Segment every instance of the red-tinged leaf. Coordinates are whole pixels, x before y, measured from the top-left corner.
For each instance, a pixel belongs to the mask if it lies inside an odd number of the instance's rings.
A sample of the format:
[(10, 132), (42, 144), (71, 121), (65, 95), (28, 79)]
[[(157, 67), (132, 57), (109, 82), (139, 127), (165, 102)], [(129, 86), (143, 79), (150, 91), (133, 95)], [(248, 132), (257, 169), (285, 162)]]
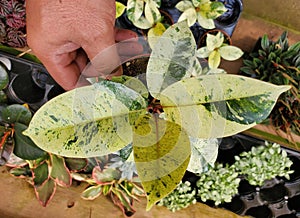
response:
[(121, 174), (120, 171), (117, 170), (112, 168), (108, 168), (103, 170), (98, 166), (97, 166), (95, 167), (94, 167), (92, 176), (96, 183), (101, 184), (110, 184), (114, 181), (120, 179)]
[(86, 200), (93, 200), (100, 196), (102, 193), (102, 186), (100, 185), (96, 185), (98, 186), (92, 186), (88, 188), (82, 192), (81, 197), (82, 198)]
[(56, 183), (51, 179), (49, 179), (41, 185), (37, 187), (35, 187), (35, 191), (37, 199), (38, 199), (42, 206), (46, 207), (49, 202), (50, 202), (54, 195), (56, 190)]
[(64, 187), (68, 187), (70, 186), (72, 182), (72, 178), (70, 173), (68, 169), (65, 164), (64, 158), (52, 154), (50, 155), (51, 159), (51, 172), (50, 174), (51, 176), (57, 184)]
[(48, 163), (45, 161), (36, 167), (31, 169), (33, 178), (34, 186), (38, 187), (44, 184), (49, 178), (49, 172)]
[(133, 199), (129, 198), (131, 197), (126, 194), (126, 193), (121, 191), (121, 190), (115, 188), (113, 189), (112, 190), (111, 197), (114, 204), (118, 206), (122, 211), (125, 216), (132, 216), (136, 211), (133, 207)]
[(87, 159), (79, 158), (65, 158), (65, 163), (68, 169), (73, 172), (77, 172), (83, 170), (87, 167), (88, 161)]

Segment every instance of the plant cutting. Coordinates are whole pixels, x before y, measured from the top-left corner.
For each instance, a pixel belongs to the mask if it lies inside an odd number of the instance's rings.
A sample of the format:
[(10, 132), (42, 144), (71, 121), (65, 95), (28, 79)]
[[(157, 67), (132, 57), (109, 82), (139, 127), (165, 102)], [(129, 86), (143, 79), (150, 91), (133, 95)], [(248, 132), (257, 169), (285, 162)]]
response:
[[(180, 22), (169, 28), (157, 42), (151, 54), (147, 68), (147, 87), (128, 85), (111, 81), (102, 80), (97, 83), (70, 91), (53, 98), (36, 112), (28, 128), (23, 133), (28, 136), (41, 148), (46, 151), (60, 156), (76, 158), (85, 158), (105, 155), (119, 150), (132, 143), (134, 158), (139, 178), (147, 197), (147, 210), (175, 189), (180, 182), (190, 161), (191, 148), (190, 137), (199, 138), (214, 138), (232, 135), (249, 128), (264, 120), (272, 109), (279, 94), (289, 89), (289, 86), (278, 86), (242, 76), (225, 74), (211, 75), (201, 75), (201, 68), (200, 63), (196, 61), (196, 44), (192, 34), (186, 22)], [(146, 88), (151, 96), (150, 101), (140, 92)], [(158, 115), (163, 111), (165, 115), (164, 120)]]
[(283, 32), (279, 39), (276, 41), (271, 41), (266, 34), (263, 36), (257, 45), (257, 48), (248, 55), (244, 60), (244, 66), (240, 69), (246, 75), (275, 84), (289, 84), (292, 88), (287, 92), (281, 95), (275, 107), (269, 117), (269, 122), (275, 127), (284, 131), (288, 134), (294, 133), (298, 135), (300, 134), (299, 110), (300, 104), (299, 94), (300, 80), (300, 42), (298, 42), (293, 45), (289, 45), (287, 36), (287, 32)]

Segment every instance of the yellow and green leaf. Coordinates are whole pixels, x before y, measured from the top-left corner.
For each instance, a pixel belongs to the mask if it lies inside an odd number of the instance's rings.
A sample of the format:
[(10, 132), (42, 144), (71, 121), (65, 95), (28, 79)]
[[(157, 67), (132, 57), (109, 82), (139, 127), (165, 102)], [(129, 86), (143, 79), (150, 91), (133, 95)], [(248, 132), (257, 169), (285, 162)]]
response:
[(154, 115), (152, 116), (145, 116), (140, 118), (135, 127), (133, 140), (134, 156), (139, 177), (148, 199), (147, 210), (150, 210), (154, 204), (169, 194), (178, 185), (182, 178), (189, 163), (191, 150), (189, 138), (186, 132), (182, 127), (175, 123), (160, 119)]

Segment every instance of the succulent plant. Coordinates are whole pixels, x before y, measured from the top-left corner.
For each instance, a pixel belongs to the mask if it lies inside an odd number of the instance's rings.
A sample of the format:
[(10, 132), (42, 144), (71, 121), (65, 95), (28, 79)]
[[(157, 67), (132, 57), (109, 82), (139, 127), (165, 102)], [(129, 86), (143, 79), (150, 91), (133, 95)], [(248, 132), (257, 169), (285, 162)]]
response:
[(270, 144), (266, 142), (266, 145), (259, 146), (257, 147), (253, 146), (250, 152), (242, 152), (239, 156), (235, 156), (236, 161), (233, 166), (239, 174), (244, 175), (248, 181), (252, 185), (259, 186), (263, 185), (264, 181), (274, 178), (277, 176), (289, 178), (289, 174), (294, 173), (290, 169), (292, 162), (288, 157), (286, 151), (281, 149), (279, 144), (273, 143), (275, 144)]
[(190, 182), (186, 181), (184, 183), (182, 182), (178, 185), (176, 189), (175, 189), (167, 196), (160, 201), (159, 200), (158, 206), (163, 206), (167, 207), (170, 211), (175, 212), (178, 210), (185, 208), (191, 205), (191, 204), (195, 204), (197, 202), (195, 197), (196, 193), (196, 191), (192, 189)]
[(240, 178), (238, 178), (238, 174), (233, 167), (231, 167), (228, 165), (223, 166), (223, 164), (217, 163), (214, 167), (210, 167), (207, 171), (201, 174), (199, 179), (197, 182), (197, 196), (200, 197), (203, 202), (210, 200), (214, 201), (215, 205), (218, 205), (225, 202), (231, 202), (233, 196), (238, 193), (238, 187), (240, 182)]
[(289, 85), (293, 88), (281, 95), (269, 117), (271, 122), (274, 126), (283, 130), (288, 133), (293, 132), (299, 135), (300, 133), (300, 119), (299, 121), (300, 114), (299, 110), (300, 106), (300, 41), (290, 46), (288, 42), (288, 36), (287, 32), (284, 32), (277, 41), (270, 41), (267, 35), (264, 35), (258, 45), (259, 48), (250, 53), (244, 60), (244, 66), (240, 69), (243, 73), (249, 76), (265, 81), (278, 85)]

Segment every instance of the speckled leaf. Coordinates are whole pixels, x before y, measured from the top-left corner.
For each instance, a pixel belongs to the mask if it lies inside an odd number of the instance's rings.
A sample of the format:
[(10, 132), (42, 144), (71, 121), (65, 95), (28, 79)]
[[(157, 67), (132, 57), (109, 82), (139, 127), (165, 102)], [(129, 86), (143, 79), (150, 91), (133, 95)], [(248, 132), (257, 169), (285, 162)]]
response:
[(150, 29), (149, 28), (148, 34), (147, 32), (149, 46), (152, 48), (154, 48), (155, 44), (156, 44), (158, 39), (160, 38), (158, 37), (161, 37), (166, 30), (165, 26), (161, 23), (159, 22), (155, 24), (155, 26)]
[(142, 0), (128, 0), (127, 3), (127, 16), (130, 21), (137, 27), (143, 29), (147, 29), (151, 27), (154, 24), (150, 22), (143, 16), (144, 8), (144, 1)]
[(246, 77), (228, 74), (218, 74), (216, 75), (206, 75), (195, 78), (188, 78), (171, 85), (162, 92), (160, 100), (165, 112), (167, 120), (175, 122), (183, 127), (187, 132), (189, 136), (201, 138), (217, 138), (232, 135), (250, 128), (266, 119), (274, 106), (279, 95), (290, 88), (289, 86), (279, 86)]
[(185, 130), (177, 124), (160, 119), (153, 115), (154, 116), (144, 116), (138, 121), (135, 128), (133, 140), (134, 156), (139, 178), (146, 193), (148, 201), (147, 210), (150, 210), (155, 203), (169, 194), (178, 185), (182, 178), (188, 165), (190, 157), (190, 143), (189, 138)]
[(53, 154), (50, 155), (51, 159), (51, 171), (50, 175), (53, 180), (59, 185), (64, 187), (68, 187), (70, 186), (72, 182), (72, 178), (68, 169), (65, 164), (64, 158), (58, 156)]
[(120, 76), (112, 77), (111, 81), (115, 82), (120, 83), (131, 89), (135, 91), (145, 98), (147, 99), (149, 94), (147, 87), (144, 84), (140, 79), (134, 77), (124, 75)]
[(242, 50), (239, 48), (234, 46), (226, 45), (228, 46), (223, 46), (219, 48), (219, 51), (222, 58), (226, 60), (233, 61), (239, 59), (243, 54)]
[(133, 22), (137, 20), (142, 16), (144, 9), (144, 1), (142, 0), (128, 0), (127, 3), (127, 16), (129, 20)]
[(75, 89), (58, 96), (52, 99), (40, 108), (35, 114), (27, 130), (22, 133), (28, 136), (41, 148), (51, 153), (69, 157), (91, 157), (104, 155), (119, 150), (132, 142), (132, 125), (139, 115), (145, 113), (146, 103), (143, 97), (136, 92), (119, 83), (115, 83), (110, 81), (102, 81), (96, 84)]
[(178, 22), (185, 21), (186, 19), (188, 27), (189, 26), (191, 26), (196, 23), (197, 18), (197, 14), (195, 8), (189, 8), (185, 10), (180, 16), (178, 20)]
[(160, 12), (157, 7), (157, 5), (154, 1), (150, 0), (147, 0), (145, 6), (145, 16), (146, 18), (152, 25), (161, 20), (161, 16)]
[(187, 170), (191, 172), (199, 174), (203, 172), (203, 170), (208, 167), (207, 166), (209, 163), (212, 167), (215, 162), (217, 158), (218, 153), (219, 143), (217, 139), (202, 139), (190, 137), (191, 147), (191, 156), (189, 164)]
[(188, 9), (191, 8), (193, 8), (194, 7), (192, 2), (188, 0), (181, 0), (183, 1), (179, 1), (176, 5), (175, 7), (180, 11), (183, 12)]
[(147, 71), (146, 73), (147, 83), (149, 91), (153, 97), (157, 98), (160, 92), (168, 86), (180, 80), (186, 76), (194, 63), (194, 59), (192, 58), (195, 54), (196, 50), (196, 44), (191, 32), (189, 28), (186, 24), (186, 22), (180, 22), (168, 28), (164, 33), (158, 40), (154, 47), (148, 63)]
[(47, 206), (47, 205), (54, 195), (56, 190), (56, 184), (52, 179), (48, 179), (45, 183), (40, 186), (36, 187), (35, 188), (36, 195), (42, 206)]

